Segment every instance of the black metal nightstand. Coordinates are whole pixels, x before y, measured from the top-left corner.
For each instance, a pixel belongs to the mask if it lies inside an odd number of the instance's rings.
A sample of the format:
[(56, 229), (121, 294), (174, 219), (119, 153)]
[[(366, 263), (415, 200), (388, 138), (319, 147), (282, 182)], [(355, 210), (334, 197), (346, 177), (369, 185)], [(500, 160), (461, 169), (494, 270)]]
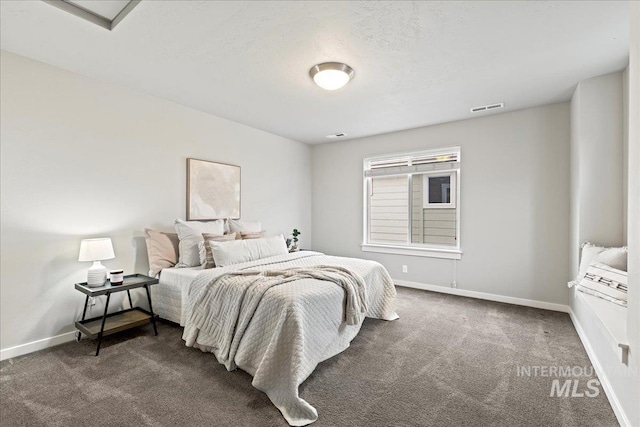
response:
[[(86, 295), (85, 303), (81, 322), (76, 320), (75, 325), (79, 332), (78, 341), (83, 333), (92, 339), (98, 337), (98, 342), (95, 356), (99, 355), (102, 337), (108, 335), (132, 328), (152, 323), (157, 337), (156, 316), (153, 312), (149, 286), (159, 283), (157, 279), (139, 274), (125, 275), (122, 285), (111, 285), (108, 281), (104, 286), (91, 288), (85, 283), (75, 283), (75, 289)], [(85, 319), (89, 298), (106, 295), (106, 302), (103, 316), (89, 319)], [(109, 304), (111, 293), (127, 291), (128, 298), (131, 308), (108, 314)], [(146, 291), (149, 305), (149, 311), (137, 307), (133, 307), (130, 290), (144, 287)]]

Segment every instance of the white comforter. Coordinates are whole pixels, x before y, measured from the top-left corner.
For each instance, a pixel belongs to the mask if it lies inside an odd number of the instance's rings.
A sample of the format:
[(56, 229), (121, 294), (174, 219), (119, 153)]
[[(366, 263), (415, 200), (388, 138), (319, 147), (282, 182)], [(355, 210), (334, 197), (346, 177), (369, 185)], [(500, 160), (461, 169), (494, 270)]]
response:
[[(360, 329), (362, 320), (355, 325), (348, 325), (344, 322), (345, 290), (334, 283), (312, 279), (303, 279), (269, 288), (258, 305), (235, 353), (233, 363), (254, 377), (252, 385), (266, 394), (283, 415), (290, 425), (301, 426), (314, 422), (318, 418), (317, 411), (298, 395), (298, 387), (313, 371), (318, 363), (344, 351)], [(213, 352), (221, 363), (225, 362), (219, 353), (220, 341), (199, 329), (191, 319), (198, 302), (217, 278), (229, 272), (243, 270), (265, 270), (324, 265), (344, 267), (359, 275), (366, 283), (367, 317), (389, 320), (398, 319), (395, 309), (395, 287), (386, 270), (379, 263), (365, 260), (327, 256), (317, 252), (304, 251), (231, 266), (203, 271), (195, 280), (190, 288), (187, 304), (186, 322), (183, 337), (187, 345)]]

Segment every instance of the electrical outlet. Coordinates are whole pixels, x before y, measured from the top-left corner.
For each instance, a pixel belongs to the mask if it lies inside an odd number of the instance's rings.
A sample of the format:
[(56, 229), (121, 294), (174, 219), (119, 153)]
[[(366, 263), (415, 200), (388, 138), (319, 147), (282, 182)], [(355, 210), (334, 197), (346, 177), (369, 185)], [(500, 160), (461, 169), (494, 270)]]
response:
[(403, 273), (407, 273), (408, 271), (407, 265), (402, 265), (402, 271)]
[(90, 306), (94, 306), (96, 303), (96, 301), (95, 297), (89, 297), (88, 305)]
[(451, 287), (453, 288), (457, 288), (457, 283), (458, 282), (454, 281), (451, 283)]

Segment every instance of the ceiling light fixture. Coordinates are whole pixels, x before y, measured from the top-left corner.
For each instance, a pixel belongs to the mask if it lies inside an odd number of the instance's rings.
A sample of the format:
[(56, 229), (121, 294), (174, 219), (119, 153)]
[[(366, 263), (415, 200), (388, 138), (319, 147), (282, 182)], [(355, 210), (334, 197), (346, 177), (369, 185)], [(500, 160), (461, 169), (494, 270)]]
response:
[(343, 63), (335, 62), (328, 62), (315, 65), (310, 69), (309, 73), (311, 77), (317, 85), (326, 90), (335, 90), (340, 88), (347, 84), (354, 76), (355, 72), (351, 67)]

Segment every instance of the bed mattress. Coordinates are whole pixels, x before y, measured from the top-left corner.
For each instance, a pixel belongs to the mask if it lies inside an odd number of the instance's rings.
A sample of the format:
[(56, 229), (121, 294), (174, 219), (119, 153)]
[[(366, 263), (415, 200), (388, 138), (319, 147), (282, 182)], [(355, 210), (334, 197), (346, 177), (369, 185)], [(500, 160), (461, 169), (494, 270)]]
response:
[(193, 280), (203, 270), (199, 267), (191, 268), (173, 268), (163, 269), (160, 274), (159, 283), (150, 287), (154, 312), (162, 318), (184, 326), (185, 322), (184, 315), (184, 304), (186, 304), (189, 287)]

